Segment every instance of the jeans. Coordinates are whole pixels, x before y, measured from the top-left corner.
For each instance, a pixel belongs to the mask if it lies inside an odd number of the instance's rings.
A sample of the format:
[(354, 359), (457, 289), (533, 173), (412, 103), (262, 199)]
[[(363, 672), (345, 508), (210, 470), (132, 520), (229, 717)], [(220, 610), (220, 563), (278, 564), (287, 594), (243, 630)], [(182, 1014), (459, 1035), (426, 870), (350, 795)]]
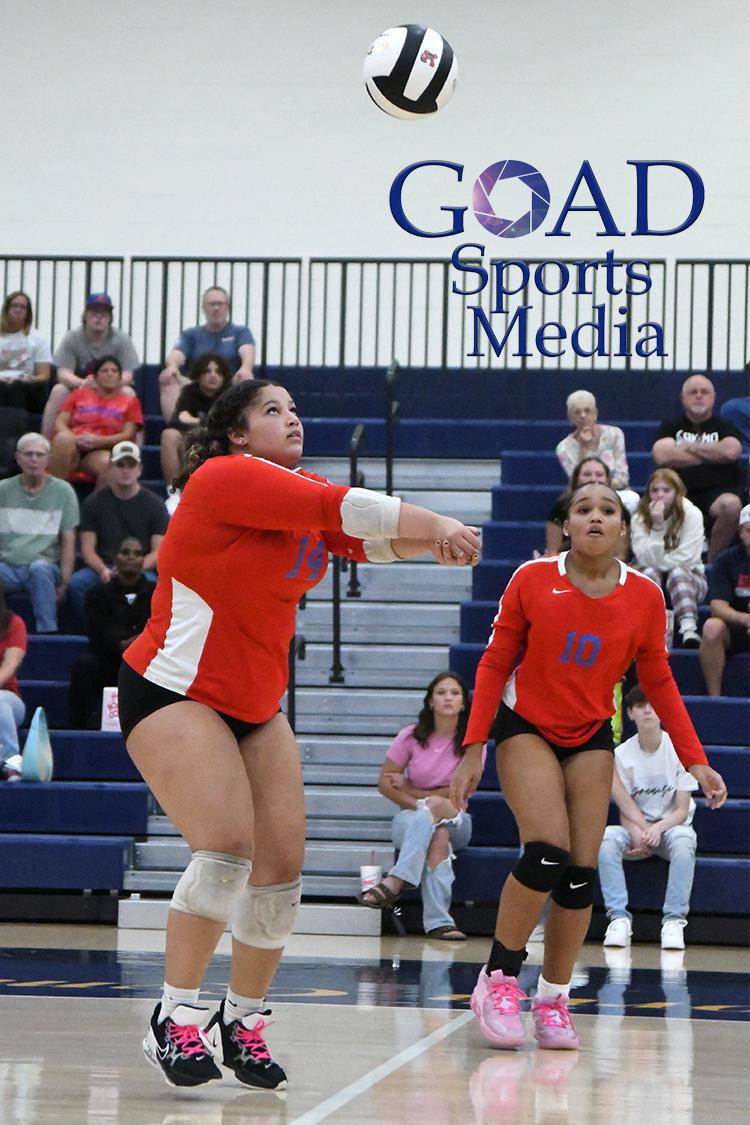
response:
[(452, 894), (454, 853), (468, 845), (472, 829), (471, 817), (465, 812), (460, 813), (456, 823), (451, 822), (446, 825), (449, 835), (449, 856), (434, 869), (427, 863), (427, 854), (435, 830), (439, 825), (434, 822), (429, 809), (421, 808), (415, 810), (403, 809), (395, 815), (392, 827), (392, 841), (400, 852), (397, 862), (388, 873), (410, 884), (421, 887), (423, 914), (423, 927), (426, 932), (444, 926), (455, 926), (449, 911)]
[(18, 727), (24, 719), (26, 708), (22, 700), (15, 692), (5, 689), (0, 689), (0, 762), (19, 753)]
[(0, 561), (0, 580), (8, 593), (28, 590), (31, 598), (37, 632), (56, 632), (58, 627), (56, 592), (61, 573), (58, 566), (45, 560), (36, 560), (29, 565), (13, 565)]
[[(683, 921), (687, 918), (694, 874), (697, 837), (693, 829), (683, 824), (667, 829), (662, 835), (660, 845), (652, 851), (670, 864), (666, 893), (663, 906), (663, 919)], [(631, 846), (630, 835), (624, 827), (611, 825), (606, 828), (599, 854), (599, 878), (608, 918), (626, 917), (632, 922), (632, 916), (627, 909), (627, 891), (622, 860), (637, 858), (624, 855), (625, 850)]]

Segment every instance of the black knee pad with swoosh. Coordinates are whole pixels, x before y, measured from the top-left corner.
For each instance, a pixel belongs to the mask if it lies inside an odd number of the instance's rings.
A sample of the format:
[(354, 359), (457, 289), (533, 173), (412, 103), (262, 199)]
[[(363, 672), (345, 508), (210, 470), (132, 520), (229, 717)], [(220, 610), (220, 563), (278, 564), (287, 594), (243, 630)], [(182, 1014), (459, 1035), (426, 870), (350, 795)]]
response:
[(559, 905), (568, 909), (583, 909), (592, 906), (595, 888), (596, 868), (573, 865), (569, 865), (565, 873), (565, 877), (557, 886), (552, 896), (554, 901)]
[(567, 869), (570, 857), (567, 851), (542, 841), (533, 841), (525, 844), (523, 852), (513, 874), (520, 883), (536, 891), (550, 892), (558, 885)]

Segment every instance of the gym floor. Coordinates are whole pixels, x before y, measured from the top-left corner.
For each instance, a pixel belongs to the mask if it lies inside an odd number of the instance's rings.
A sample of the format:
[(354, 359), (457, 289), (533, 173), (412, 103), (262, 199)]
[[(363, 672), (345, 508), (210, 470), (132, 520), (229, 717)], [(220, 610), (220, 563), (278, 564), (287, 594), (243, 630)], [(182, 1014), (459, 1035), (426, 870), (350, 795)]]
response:
[[(571, 997), (583, 1047), (577, 1052), (495, 1051), (482, 1040), (467, 1002), (489, 942), (482, 938), (453, 945), (417, 938), (363, 938), (298, 936), (293, 938), (269, 996), (273, 1023), (267, 1035), (270, 1051), (287, 1070), (290, 1086), (284, 1095), (247, 1091), (232, 1078), (195, 1092), (175, 1091), (144, 1060), (140, 1045), (162, 981), (163, 932), (85, 926), (1, 924), (0, 929), (0, 986), (3, 1032), (0, 1059), (0, 1122), (64, 1125), (226, 1125), (312, 1125), (317, 1122), (360, 1123), (554, 1123), (558, 1125), (686, 1125), (746, 1120), (750, 1091), (748, 1065), (748, 953), (742, 949), (689, 946), (684, 955), (644, 945), (605, 951), (600, 945), (584, 946)], [(210, 1005), (222, 997), (228, 969), (229, 937), (223, 937), (201, 996)], [(542, 945), (532, 945), (520, 983), (533, 990), (542, 954)]]

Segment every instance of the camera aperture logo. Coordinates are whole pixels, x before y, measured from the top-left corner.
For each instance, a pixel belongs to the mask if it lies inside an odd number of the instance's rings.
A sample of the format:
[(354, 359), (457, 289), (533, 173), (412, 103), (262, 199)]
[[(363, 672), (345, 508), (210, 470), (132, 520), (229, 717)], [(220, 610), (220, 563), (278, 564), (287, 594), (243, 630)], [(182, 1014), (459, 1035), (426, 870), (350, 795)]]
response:
[[(637, 303), (630, 300), (649, 294), (653, 284), (648, 259), (619, 261), (611, 248), (600, 258), (569, 262), (551, 257), (532, 266), (520, 258), (492, 257), (488, 269), (483, 263), (487, 250), (483, 243), (467, 242), (455, 247), (450, 258), (457, 277), (451, 283), (451, 293), (464, 298), (479, 295), (490, 285), (491, 302), (488, 312), (479, 304), (466, 306), (472, 320), (472, 347), (468, 357), (482, 357), (489, 346), (499, 357), (508, 346), (516, 357), (532, 357), (532, 340), (538, 355), (555, 358), (565, 355), (568, 340), (576, 356), (666, 356), (663, 324), (648, 319), (637, 324)], [(701, 215), (706, 191), (699, 173), (687, 163), (670, 160), (627, 160), (635, 172), (635, 229), (626, 232), (619, 226), (590, 162), (584, 159), (552, 228), (545, 231), (545, 238), (571, 238), (566, 224), (572, 214), (590, 212), (599, 226), (595, 236), (607, 238), (669, 237), (688, 229)], [(549, 185), (540, 169), (517, 159), (503, 159), (488, 166), (477, 178), (472, 188), (471, 207), (475, 220), (497, 239), (516, 239), (536, 231), (547, 219), (552, 203)], [(567, 293), (576, 298), (593, 294), (592, 279), (594, 275), (604, 279), (608, 296), (622, 298), (615, 311), (626, 320), (608, 323), (605, 303), (592, 304), (592, 318), (570, 329), (559, 321), (544, 321), (532, 336), (531, 317), (535, 307), (530, 303), (516, 304), (511, 314), (511, 299), (522, 293), (526, 303), (530, 289), (548, 297)], [(407, 179), (422, 169), (446, 169), (460, 185), (465, 166), (450, 161), (424, 160), (405, 167), (392, 182), (389, 199), (391, 214), (399, 226), (414, 237), (435, 239), (463, 235), (468, 205), (441, 204), (438, 212), (451, 215), (450, 225), (428, 230), (419, 228), (406, 213), (402, 196)], [(671, 175), (687, 178), (691, 193), (690, 211), (668, 228), (655, 228), (649, 220), (649, 174), (652, 168), (669, 169)], [(525, 210), (513, 217), (497, 214), (492, 196), (497, 184), (512, 182), (528, 194)], [(501, 333), (497, 317), (506, 319)]]

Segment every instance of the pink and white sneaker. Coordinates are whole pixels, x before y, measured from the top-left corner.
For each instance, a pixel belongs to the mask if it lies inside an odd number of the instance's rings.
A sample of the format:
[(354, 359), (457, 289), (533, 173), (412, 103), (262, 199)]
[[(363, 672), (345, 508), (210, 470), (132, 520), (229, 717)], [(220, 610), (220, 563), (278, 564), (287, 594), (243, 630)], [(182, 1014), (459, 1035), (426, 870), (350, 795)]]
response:
[(519, 985), (517, 978), (504, 975), (501, 970), (496, 970), (489, 975), (483, 965), (471, 998), (471, 1009), (479, 1021), (482, 1033), (491, 1044), (498, 1047), (515, 1049), (525, 1046), (526, 1037), (521, 1015), (521, 1001), (528, 998)]
[(575, 1026), (570, 1015), (565, 997), (558, 995), (557, 999), (544, 1001), (534, 998), (531, 1009), (534, 1025), (534, 1036), (541, 1048), (554, 1049), (578, 1049), (579, 1041)]

